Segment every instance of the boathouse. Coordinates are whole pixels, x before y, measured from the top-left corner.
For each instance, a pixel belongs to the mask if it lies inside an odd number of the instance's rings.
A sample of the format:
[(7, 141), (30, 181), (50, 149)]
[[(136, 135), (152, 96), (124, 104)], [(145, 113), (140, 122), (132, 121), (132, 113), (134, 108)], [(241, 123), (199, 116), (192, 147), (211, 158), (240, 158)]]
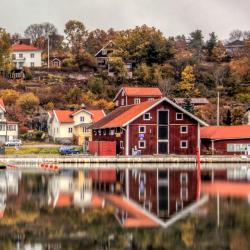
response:
[(102, 119), (91, 126), (93, 135), (93, 141), (116, 141), (116, 154), (125, 155), (144, 155), (167, 154), (195, 155), (197, 147), (200, 145), (200, 126), (208, 126), (206, 123), (165, 97), (164, 98), (143, 102), (137, 104), (125, 106), (121, 106), (117, 108)]
[(237, 126), (212, 126), (201, 128), (201, 150), (203, 154), (231, 155), (250, 155), (250, 125), (241, 125)]

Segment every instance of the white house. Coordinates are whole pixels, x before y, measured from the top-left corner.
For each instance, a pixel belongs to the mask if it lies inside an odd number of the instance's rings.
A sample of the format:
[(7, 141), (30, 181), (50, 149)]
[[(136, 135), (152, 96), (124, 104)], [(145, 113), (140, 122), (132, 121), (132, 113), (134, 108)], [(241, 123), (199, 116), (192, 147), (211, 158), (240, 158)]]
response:
[(18, 123), (16, 122), (8, 121), (5, 116), (6, 112), (6, 111), (3, 100), (1, 98), (0, 100), (0, 144), (2, 144), (9, 140), (16, 139), (18, 138)]
[(48, 135), (55, 141), (59, 142), (66, 139), (72, 141), (75, 137), (77, 144), (82, 145), (87, 141), (90, 141), (92, 138), (92, 133), (88, 128), (92, 123), (97, 121), (101, 119), (105, 116), (105, 112), (102, 110), (88, 110), (82, 109), (77, 111), (63, 110), (54, 110), (48, 114), (48, 125), (47, 123), (48, 131)]
[(42, 60), (41, 58), (42, 50), (39, 49), (34, 47), (35, 46), (24, 44), (13, 44), (11, 48), (11, 52), (12, 60), (13, 64), (16, 69), (21, 69), (24, 67), (41, 67), (42, 65)]

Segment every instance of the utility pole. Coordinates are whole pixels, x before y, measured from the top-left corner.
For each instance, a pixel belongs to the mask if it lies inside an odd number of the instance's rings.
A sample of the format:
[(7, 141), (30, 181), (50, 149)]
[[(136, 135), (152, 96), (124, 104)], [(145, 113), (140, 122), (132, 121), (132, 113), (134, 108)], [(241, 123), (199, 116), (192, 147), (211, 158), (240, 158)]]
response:
[(51, 66), (49, 65), (50, 63), (50, 47), (49, 34), (48, 37), (48, 52), (47, 50), (48, 58), (48, 62), (47, 60), (48, 68)]
[(217, 95), (217, 126), (221, 125), (220, 124), (220, 108), (219, 110), (220, 106), (220, 93), (218, 90)]

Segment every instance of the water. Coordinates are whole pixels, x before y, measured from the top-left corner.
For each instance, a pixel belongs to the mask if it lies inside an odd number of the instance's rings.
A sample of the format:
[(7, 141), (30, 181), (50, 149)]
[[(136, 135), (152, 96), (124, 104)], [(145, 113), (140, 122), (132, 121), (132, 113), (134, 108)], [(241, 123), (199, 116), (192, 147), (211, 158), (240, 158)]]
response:
[(202, 183), (197, 176), (196, 167), (191, 168), (183, 166), (179, 169), (167, 167), (158, 169), (157, 165), (147, 169), (141, 168), (136, 168), (125, 169), (121, 168), (95, 169), (62, 169), (58, 172), (23, 170), (1, 170), (0, 175), (0, 250), (32, 250), (30, 249), (40, 250), (107, 249), (231, 249), (236, 250), (250, 249), (250, 168), (235, 165), (227, 170), (222, 168), (215, 170), (204, 170), (201, 175)]

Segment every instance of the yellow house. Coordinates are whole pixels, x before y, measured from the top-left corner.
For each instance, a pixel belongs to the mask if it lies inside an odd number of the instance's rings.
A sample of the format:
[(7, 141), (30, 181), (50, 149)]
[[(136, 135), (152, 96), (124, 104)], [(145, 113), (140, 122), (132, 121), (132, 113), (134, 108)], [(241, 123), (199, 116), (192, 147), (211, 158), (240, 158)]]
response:
[(92, 123), (96, 122), (101, 119), (105, 116), (105, 112), (102, 110), (90, 110), (82, 109), (77, 111), (63, 110), (54, 110), (48, 114), (48, 133), (51, 138), (56, 142), (60, 143), (64, 140), (69, 140), (75, 142), (79, 145), (83, 145), (89, 143), (87, 142), (92, 140), (92, 130), (88, 128)]

